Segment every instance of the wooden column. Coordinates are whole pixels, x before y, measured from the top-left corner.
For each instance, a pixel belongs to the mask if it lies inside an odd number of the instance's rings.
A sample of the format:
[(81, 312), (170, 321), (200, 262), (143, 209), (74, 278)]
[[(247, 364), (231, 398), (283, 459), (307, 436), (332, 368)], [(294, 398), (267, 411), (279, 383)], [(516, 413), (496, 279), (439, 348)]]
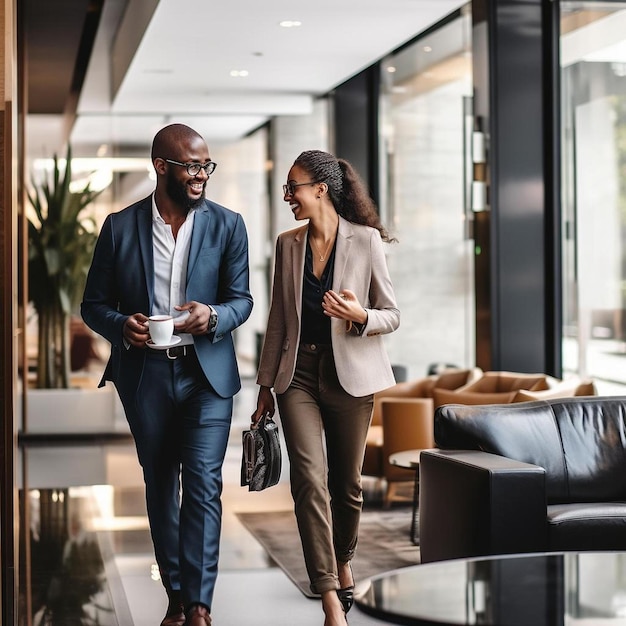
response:
[(17, 272), (17, 244), (18, 238), (16, 137), (17, 133), (17, 109), (15, 101), (16, 73), (16, 0), (0, 0), (0, 217), (0, 299), (1, 305), (0, 360), (0, 399), (2, 414), (2, 444), (0, 448), (0, 559), (2, 564), (0, 589), (2, 612), (0, 621), (8, 626), (17, 625), (18, 507), (15, 470), (17, 442), (16, 416), (17, 348), (18, 325), (17, 316), (18, 289)]

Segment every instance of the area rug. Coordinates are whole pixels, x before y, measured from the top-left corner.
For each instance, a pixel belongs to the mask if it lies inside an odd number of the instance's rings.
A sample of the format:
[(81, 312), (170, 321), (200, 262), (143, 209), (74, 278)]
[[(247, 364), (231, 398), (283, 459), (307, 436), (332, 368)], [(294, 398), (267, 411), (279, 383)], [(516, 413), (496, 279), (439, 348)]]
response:
[[(419, 563), (420, 559), (419, 548), (413, 545), (409, 538), (411, 519), (411, 507), (401, 507), (389, 510), (364, 510), (361, 520), (357, 552), (353, 562), (353, 569), (356, 582), (383, 572)], [(295, 517), (292, 511), (237, 513), (238, 518), (268, 553), (269, 557), (280, 567), (305, 596), (312, 598), (317, 597), (310, 589), (303, 558)]]

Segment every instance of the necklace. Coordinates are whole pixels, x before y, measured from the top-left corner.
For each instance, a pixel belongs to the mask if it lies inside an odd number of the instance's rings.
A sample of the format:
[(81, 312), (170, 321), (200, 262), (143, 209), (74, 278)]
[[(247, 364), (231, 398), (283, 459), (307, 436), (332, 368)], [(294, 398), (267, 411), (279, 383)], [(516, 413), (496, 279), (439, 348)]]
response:
[(322, 254), (319, 249), (313, 237), (311, 237), (311, 241), (315, 249), (319, 256), (319, 261), (321, 262), (325, 261), (326, 258), (334, 242), (334, 237), (332, 238), (331, 239), (324, 253)]

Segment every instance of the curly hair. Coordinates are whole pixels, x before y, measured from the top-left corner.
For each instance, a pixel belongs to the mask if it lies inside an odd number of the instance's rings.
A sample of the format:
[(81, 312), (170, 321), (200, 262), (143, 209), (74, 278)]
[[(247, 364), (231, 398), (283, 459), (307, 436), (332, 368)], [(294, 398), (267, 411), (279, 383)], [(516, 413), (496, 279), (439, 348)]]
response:
[(339, 215), (352, 223), (370, 226), (378, 230), (384, 242), (398, 241), (391, 237), (381, 222), (375, 204), (369, 195), (364, 182), (350, 163), (327, 152), (319, 150), (309, 150), (301, 153), (293, 163), (309, 173), (314, 181), (326, 183), (330, 199)]

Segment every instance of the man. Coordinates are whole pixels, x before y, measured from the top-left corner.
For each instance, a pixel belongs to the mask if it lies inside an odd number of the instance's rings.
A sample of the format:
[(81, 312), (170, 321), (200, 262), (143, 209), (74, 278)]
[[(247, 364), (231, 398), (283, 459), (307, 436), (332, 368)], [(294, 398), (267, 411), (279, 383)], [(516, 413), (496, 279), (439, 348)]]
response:
[[(203, 137), (187, 126), (174, 123), (157, 132), (150, 153), (157, 178), (154, 194), (106, 218), (96, 245), (81, 308), (84, 321), (111, 343), (111, 356), (99, 386), (110, 380), (115, 384), (126, 413), (144, 475), (148, 516), (155, 553), (170, 604), (161, 626), (206, 626), (211, 623), (210, 612), (217, 570), (221, 514), (222, 466), (228, 440), (234, 394), (241, 388), (231, 332), (249, 317), (253, 303), (249, 288), (247, 231), (240, 215), (204, 198), (206, 184), (215, 167)], [(170, 348), (158, 349), (149, 344), (148, 316), (165, 313), (175, 316), (175, 331)]]

